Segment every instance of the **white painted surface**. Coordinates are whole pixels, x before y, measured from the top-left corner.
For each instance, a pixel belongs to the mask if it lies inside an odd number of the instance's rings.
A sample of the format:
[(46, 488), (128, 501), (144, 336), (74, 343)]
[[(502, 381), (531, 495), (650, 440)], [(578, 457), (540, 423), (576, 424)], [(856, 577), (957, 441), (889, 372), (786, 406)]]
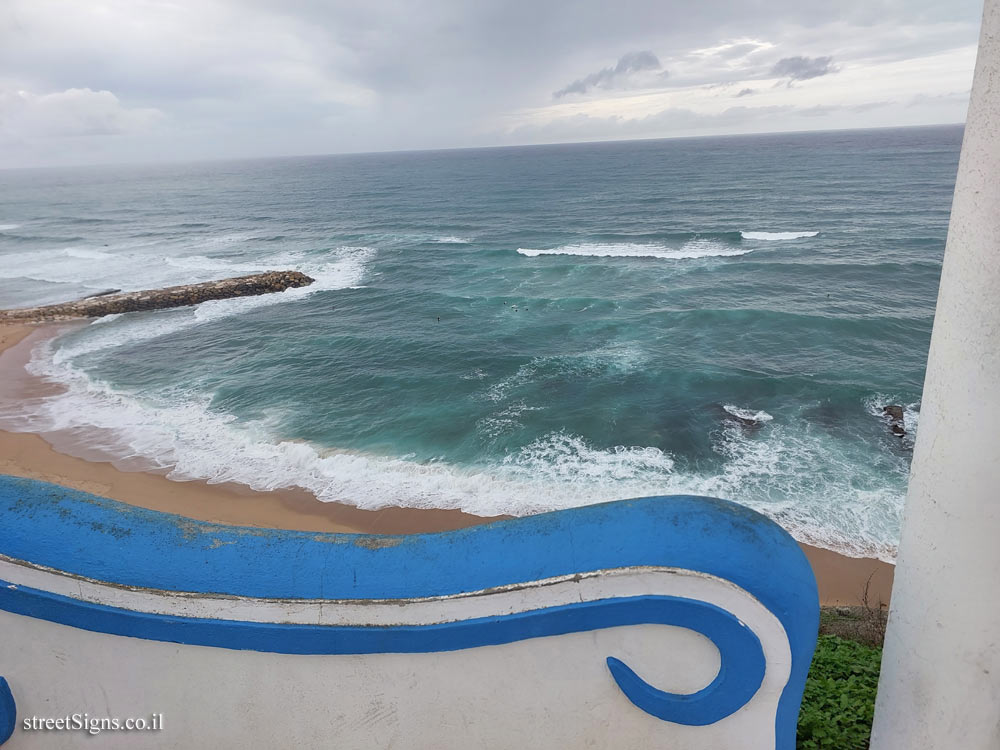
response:
[(0, 580), (92, 603), (140, 612), (201, 618), (230, 619), (252, 622), (348, 626), (424, 625), (448, 621), (510, 614), (529, 610), (608, 598), (643, 595), (648, 593), (670, 591), (672, 595), (699, 600), (710, 593), (715, 601), (727, 601), (726, 590), (750, 596), (734, 584), (712, 575), (676, 568), (647, 566), (599, 570), (454, 595), (418, 599), (360, 600), (312, 599), (268, 599), (114, 586), (0, 556)]
[[(333, 747), (345, 750), (389, 747), (467, 750), (471, 748), (740, 748), (773, 748), (776, 706), (790, 668), (790, 649), (781, 623), (749, 593), (725, 581), (686, 570), (636, 567), (421, 602), (358, 605), (324, 602), (322, 610), (344, 608), (334, 620), (371, 623), (463, 619), (488, 612), (522, 611), (566, 602), (646, 594), (685, 596), (713, 603), (743, 620), (760, 638), (768, 664), (764, 682), (752, 701), (734, 714), (708, 727), (686, 727), (658, 720), (631, 704), (614, 682), (604, 661), (609, 654), (620, 658), (653, 686), (672, 692), (692, 692), (711, 682), (719, 668), (719, 653), (705, 637), (681, 628), (653, 625), (621, 627), (452, 652), (345, 656), (286, 655), (173, 644), (94, 633), (0, 611), (0, 661), (18, 704), (18, 729), (4, 749), (80, 747), (251, 748)], [(18, 581), (52, 591), (77, 587), (80, 598), (109, 602), (127, 594), (135, 607), (208, 612), (247, 601), (122, 589), (42, 570), (7, 565), (3, 575), (20, 575)], [(84, 732), (27, 732), (20, 728), (24, 716), (56, 717), (85, 712), (93, 716), (142, 716), (163, 713), (162, 732), (103, 733), (97, 743)], [(274, 619), (318, 617), (319, 603), (270, 601), (265, 607)]]
[(1000, 598), (996, 594), (1000, 563), (1000, 419), (1000, 0), (986, 0), (981, 40), (950, 225), (898, 559), (871, 746), (877, 750), (998, 750), (1000, 746)]

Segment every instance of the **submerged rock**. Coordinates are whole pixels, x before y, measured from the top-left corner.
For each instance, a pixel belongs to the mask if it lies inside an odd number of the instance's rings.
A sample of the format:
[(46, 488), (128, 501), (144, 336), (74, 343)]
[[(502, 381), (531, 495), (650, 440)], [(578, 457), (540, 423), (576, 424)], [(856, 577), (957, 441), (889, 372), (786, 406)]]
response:
[(253, 296), (283, 291), (290, 288), (307, 286), (315, 280), (298, 271), (270, 271), (262, 273), (216, 281), (124, 293), (110, 290), (72, 302), (21, 309), (0, 310), (0, 322), (36, 322), (62, 320), (85, 317), (97, 317), (128, 312), (169, 308), (192, 305), (205, 301), (244, 296)]
[(728, 414), (725, 418), (728, 421), (736, 423), (745, 428), (757, 428), (763, 424), (754, 419), (737, 415)]
[(726, 404), (721, 406), (724, 414), (723, 419), (747, 429), (757, 429), (773, 419), (772, 415), (762, 410), (755, 411), (751, 409), (741, 408), (730, 404)]

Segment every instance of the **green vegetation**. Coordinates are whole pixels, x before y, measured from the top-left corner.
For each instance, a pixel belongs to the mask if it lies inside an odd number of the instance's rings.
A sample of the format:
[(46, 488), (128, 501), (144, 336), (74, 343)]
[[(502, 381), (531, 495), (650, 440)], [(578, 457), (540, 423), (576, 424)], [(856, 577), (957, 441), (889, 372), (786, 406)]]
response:
[(834, 635), (872, 647), (881, 647), (884, 641), (887, 624), (888, 608), (883, 604), (874, 605), (825, 607), (821, 608), (819, 633)]
[(797, 746), (798, 750), (863, 750), (868, 749), (882, 650), (833, 635), (820, 635), (817, 644), (807, 680), (798, 725)]

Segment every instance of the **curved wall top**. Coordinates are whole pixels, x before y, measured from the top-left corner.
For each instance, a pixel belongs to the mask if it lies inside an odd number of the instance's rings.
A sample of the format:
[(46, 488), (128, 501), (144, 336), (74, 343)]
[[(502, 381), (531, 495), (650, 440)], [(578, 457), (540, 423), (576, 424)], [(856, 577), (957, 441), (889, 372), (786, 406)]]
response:
[[(294, 654), (399, 654), (453, 651), (636, 624), (672, 625), (702, 633), (716, 646), (721, 660), (716, 679), (692, 694), (658, 691), (612, 653), (607, 655), (607, 669), (633, 705), (664, 721), (693, 726), (710, 725), (742, 709), (758, 691), (769, 668), (785, 674), (772, 723), (776, 747), (794, 748), (795, 723), (818, 627), (818, 603), (813, 573), (798, 544), (776, 524), (752, 511), (724, 500), (685, 496), (655, 497), (601, 504), (441, 533), (400, 536), (334, 534), (223, 526), (156, 512), (43, 482), (0, 476), (0, 579), (0, 610), (90, 631), (199, 646)], [(775, 620), (788, 642), (776, 650), (738, 614), (695, 592), (700, 584), (741, 594)], [(596, 587), (615, 576), (646, 580), (669, 573), (694, 582), (681, 592), (633, 585), (626, 593), (559, 596), (559, 586)], [(253, 614), (292, 600), (289, 611), (304, 611), (312, 601), (335, 612), (358, 612), (334, 623)], [(375, 611), (391, 605), (392, 619), (380, 623)], [(494, 610), (483, 609), (488, 598), (505, 602)]]

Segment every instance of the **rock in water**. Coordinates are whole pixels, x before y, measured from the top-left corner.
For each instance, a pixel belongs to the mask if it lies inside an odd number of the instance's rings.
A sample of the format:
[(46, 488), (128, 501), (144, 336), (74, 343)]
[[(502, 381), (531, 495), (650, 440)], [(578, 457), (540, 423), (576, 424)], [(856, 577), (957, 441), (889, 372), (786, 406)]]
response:
[(8, 310), (0, 310), (0, 322), (36, 322), (62, 320), (85, 317), (93, 317), (144, 310), (152, 310), (191, 305), (206, 301), (279, 292), (290, 288), (307, 286), (315, 280), (297, 271), (270, 271), (262, 273), (210, 282), (124, 293), (103, 293), (72, 302), (37, 307)]
[(906, 435), (904, 420), (904, 414), (903, 407), (899, 405), (888, 405), (883, 408), (883, 414), (888, 418), (890, 430), (895, 436), (902, 437)]
[(752, 418), (732, 414), (728, 414), (725, 418), (727, 420), (735, 423), (745, 428), (752, 429), (760, 427), (761, 423)]
[(738, 425), (743, 428), (749, 430), (755, 430), (760, 428), (767, 422), (772, 421), (772, 416), (763, 410), (756, 411), (727, 404), (728, 405), (720, 405), (724, 421)]
[(888, 405), (883, 408), (883, 413), (887, 415), (892, 421), (902, 421), (904, 416), (903, 407), (899, 405)]

